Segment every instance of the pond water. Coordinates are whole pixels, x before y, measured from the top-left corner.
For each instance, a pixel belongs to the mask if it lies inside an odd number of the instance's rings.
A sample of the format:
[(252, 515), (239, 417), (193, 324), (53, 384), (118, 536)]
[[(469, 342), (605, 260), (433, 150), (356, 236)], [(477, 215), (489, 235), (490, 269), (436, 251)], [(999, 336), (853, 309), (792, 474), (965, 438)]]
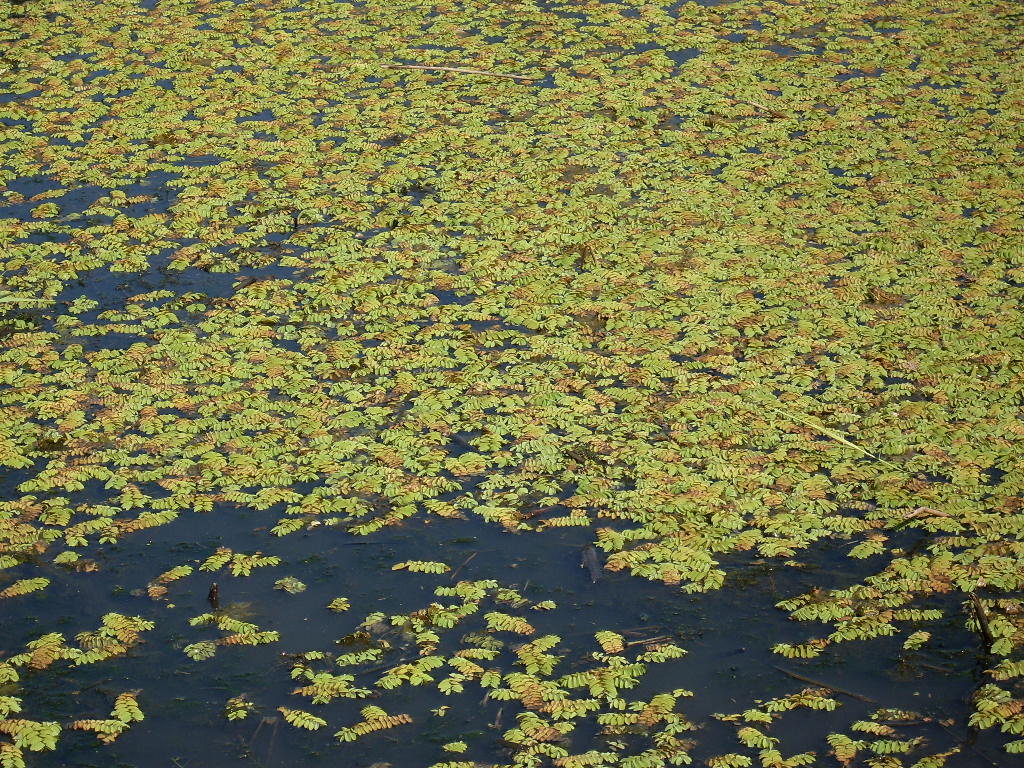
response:
[[(977, 640), (951, 620), (944, 628), (943, 643), (927, 654), (902, 655), (895, 643), (884, 649), (853, 649), (823, 663), (793, 662), (772, 654), (767, 640), (798, 642), (808, 633), (773, 606), (781, 597), (858, 578), (839, 547), (823, 546), (798, 570), (759, 560), (732, 558), (723, 590), (682, 597), (676, 590), (622, 574), (606, 574), (595, 584), (580, 566), (580, 550), (590, 539), (585, 531), (571, 529), (541, 536), (506, 533), (484, 524), (452, 521), (408, 525), (356, 539), (343, 533), (275, 539), (266, 532), (274, 514), (221, 510), (146, 532), (96, 554), (102, 571), (71, 575), (52, 570), (53, 585), (29, 613), (8, 613), (12, 646), (33, 639), (42, 621), (56, 629), (83, 626), (100, 614), (153, 615), (158, 624), (142, 646), (106, 668), (71, 670), (48, 680), (27, 678), (25, 691), (30, 700), (45, 702), (51, 717), (71, 718), (81, 711), (101, 711), (117, 691), (140, 688), (147, 717), (101, 754), (87, 735), (68, 734), (60, 750), (35, 757), (36, 765), (227, 765), (314, 765), (339, 758), (349, 764), (422, 764), (444, 744), (465, 739), (478, 762), (490, 763), (504, 760), (498, 732), (511, 709), (504, 701), (481, 701), (482, 695), (440, 697), (433, 687), (385, 695), (391, 707), (413, 714), (415, 724), (389, 738), (382, 734), (351, 746), (327, 745), (323, 736), (290, 729), (268, 705), (268, 716), (225, 725), (224, 701), (243, 692), (260, 704), (286, 701), (295, 684), (289, 677), (290, 654), (338, 650), (337, 641), (352, 632), (363, 616), (381, 610), (391, 614), (414, 611), (434, 602), (433, 587), (452, 584), (451, 577), (390, 571), (392, 563), (435, 557), (438, 553), (457, 566), (459, 579), (492, 579), (515, 588), (530, 602), (555, 601), (559, 609), (528, 615), (538, 634), (559, 634), (567, 651), (565, 673), (582, 666), (572, 655), (593, 645), (594, 631), (617, 629), (631, 642), (668, 637), (688, 652), (630, 692), (637, 699), (680, 687), (695, 693), (681, 708), (701, 729), (697, 759), (713, 756), (732, 740), (731, 729), (713, 717), (749, 707), (753, 689), (764, 699), (789, 694), (808, 685), (787, 675), (786, 670), (891, 706), (920, 712), (934, 721), (912, 728), (934, 743), (973, 742), (955, 765), (989, 765), (997, 756), (998, 743), (937, 722), (963, 720), (970, 710), (968, 696), (976, 686)], [(282, 641), (258, 648), (223, 649), (206, 662), (192, 662), (180, 650), (192, 631), (186, 619), (208, 611), (207, 591), (216, 578), (223, 610), (282, 633)], [(197, 563), (226, 541), (245, 551), (272, 551), (283, 557), (282, 565), (240, 580), (201, 575), (178, 588), (155, 615), (150, 598), (138, 587), (160, 571), (183, 562)], [(842, 706), (834, 712), (790, 713), (776, 729), (793, 750), (815, 749), (823, 732), (870, 713), (877, 707), (852, 696), (839, 695)], [(362, 701), (331, 704), (331, 722), (356, 721)], [(308, 588), (297, 595), (273, 589), (280, 574), (296, 575)], [(339, 594), (350, 598), (351, 610), (336, 616), (325, 608)], [(383, 662), (356, 679), (368, 683), (380, 677)], [(388, 657), (394, 664), (410, 655), (399, 644)], [(440, 718), (431, 711), (446, 703), (452, 709)]]

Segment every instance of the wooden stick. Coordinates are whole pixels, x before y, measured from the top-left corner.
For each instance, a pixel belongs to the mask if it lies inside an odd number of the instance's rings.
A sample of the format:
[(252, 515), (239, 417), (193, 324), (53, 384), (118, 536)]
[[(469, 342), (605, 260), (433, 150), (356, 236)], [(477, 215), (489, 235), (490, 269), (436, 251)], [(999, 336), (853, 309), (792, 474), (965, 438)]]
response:
[(910, 524), (910, 522), (916, 519), (932, 516), (952, 519), (953, 515), (943, 511), (929, 507), (921, 506), (904, 515), (904, 519), (893, 526), (891, 530), (895, 531), (903, 528)]
[(775, 665), (771, 665), (777, 670), (796, 680), (814, 685), (834, 692), (835, 693), (845, 695), (867, 703), (876, 704), (875, 700), (857, 693), (846, 690), (814, 679), (795, 672), (790, 671)]
[(529, 81), (541, 79), (540, 77), (501, 73), (490, 71), (470, 68), (441, 66), (413, 65), (398, 64), (381, 64), (382, 68), (403, 69), (436, 72), (449, 72), (478, 75)]
[(926, 506), (922, 506), (914, 509), (910, 516), (931, 515), (948, 518), (953, 516), (946, 512)]
[(625, 635), (639, 635), (646, 632), (659, 630), (663, 628), (661, 625), (650, 625), (644, 626), (620, 630), (621, 633)]
[(639, 640), (632, 641), (625, 643), (625, 647), (631, 647), (637, 645), (642, 645), (655, 643), (665, 641), (671, 641), (671, 636), (667, 635), (658, 636)]
[(528, 520), (550, 511), (558, 505), (549, 505), (551, 506), (544, 507), (525, 514), (522, 518)]
[(972, 592), (969, 596), (971, 600), (975, 615), (978, 621), (980, 631), (986, 646), (986, 650), (990, 650), (994, 642), (994, 638), (989, 625), (987, 614), (981, 601), (976, 594)]
[(922, 717), (924, 718), (909, 720), (876, 720), (875, 722), (885, 725), (897, 727), (911, 727), (933, 722), (935, 721), (929, 717)]
[(953, 517), (951, 514), (931, 507), (921, 506), (908, 513), (904, 516), (906, 520), (910, 520), (922, 517), (936, 516), (937, 517), (949, 518)]
[(765, 105), (752, 100), (740, 99), (733, 97), (723, 97), (735, 102), (747, 105), (755, 108), (767, 113), (776, 118), (783, 119), (787, 117), (787, 115), (772, 109)]

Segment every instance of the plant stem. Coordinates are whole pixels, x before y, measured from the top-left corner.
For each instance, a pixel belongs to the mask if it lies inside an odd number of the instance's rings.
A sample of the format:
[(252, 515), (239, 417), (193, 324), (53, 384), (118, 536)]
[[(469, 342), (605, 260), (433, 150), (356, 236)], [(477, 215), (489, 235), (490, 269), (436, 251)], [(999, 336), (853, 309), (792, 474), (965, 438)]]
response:
[(451, 72), (513, 79), (530, 81), (541, 79), (537, 77), (512, 74), (500, 73), (491, 71), (469, 68), (441, 66), (415, 65), (395, 64), (384, 64), (380, 65), (385, 68), (417, 70), (435, 72)]

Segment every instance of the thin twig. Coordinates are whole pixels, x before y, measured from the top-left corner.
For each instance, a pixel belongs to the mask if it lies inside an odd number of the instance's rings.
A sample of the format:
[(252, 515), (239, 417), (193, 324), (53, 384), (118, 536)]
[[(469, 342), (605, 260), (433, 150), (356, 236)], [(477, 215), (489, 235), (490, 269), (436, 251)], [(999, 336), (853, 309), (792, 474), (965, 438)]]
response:
[(895, 727), (914, 727), (934, 722), (932, 718), (924, 717), (925, 718), (906, 720), (875, 720), (880, 724)]
[(835, 693), (848, 696), (867, 703), (876, 704), (877, 702), (869, 697), (834, 686), (814, 679), (795, 672), (790, 671), (775, 665), (771, 665), (777, 670), (796, 680), (829, 690)]
[(921, 518), (926, 518), (930, 516), (934, 516), (946, 518), (951, 518), (954, 516), (946, 512), (929, 507), (921, 506), (904, 515), (904, 519), (892, 527), (893, 531), (899, 530), (909, 525), (911, 521)]
[(92, 683), (81, 688), (76, 691), (76, 694), (80, 694), (84, 692), (92, 689), (111, 681), (114, 678), (108, 677)]
[(454, 581), (458, 573), (472, 560), (480, 553), (474, 552), (460, 565), (456, 569), (452, 574), (450, 578), (451, 581)]
[(990, 650), (994, 642), (994, 638), (988, 621), (988, 617), (982, 602), (974, 592), (969, 594), (979, 626), (982, 637), (986, 646), (986, 650)]
[(511, 74), (501, 73), (491, 71), (469, 68), (441, 66), (415, 65), (399, 64), (379, 64), (383, 68), (415, 70), (437, 72), (449, 72), (514, 79), (519, 80), (531, 81), (541, 79), (540, 77)]
[(654, 643), (664, 641), (670, 641), (672, 638), (668, 634), (654, 637), (632, 641), (625, 643), (625, 647), (631, 647), (637, 645), (641, 645)]
[(722, 97), (732, 101), (753, 107), (769, 114), (774, 117), (781, 119), (787, 118), (788, 116), (756, 101), (744, 99), (740, 99), (733, 97)]
[(659, 630), (663, 628), (662, 625), (648, 625), (646, 626), (642, 626), (620, 630), (621, 634), (628, 635), (637, 635), (642, 634), (645, 632)]
[(949, 518), (953, 516), (946, 512), (929, 507), (922, 506), (915, 509), (910, 515), (910, 517), (923, 515), (925, 516), (930, 515)]
[(522, 518), (529, 520), (554, 509), (556, 505), (551, 505), (546, 507), (540, 508), (531, 512), (526, 513)]
[(899, 468), (892, 463), (883, 459), (850, 441), (838, 431), (813, 422), (797, 414), (769, 406), (769, 409), (803, 424), (825, 435), (842, 444), (855, 450), (868, 457), (894, 468)]
[(412, 657), (407, 656), (374, 667), (363, 671), (360, 673), (367, 676), (380, 673), (380, 672), (392, 670), (401, 665), (410, 661)]

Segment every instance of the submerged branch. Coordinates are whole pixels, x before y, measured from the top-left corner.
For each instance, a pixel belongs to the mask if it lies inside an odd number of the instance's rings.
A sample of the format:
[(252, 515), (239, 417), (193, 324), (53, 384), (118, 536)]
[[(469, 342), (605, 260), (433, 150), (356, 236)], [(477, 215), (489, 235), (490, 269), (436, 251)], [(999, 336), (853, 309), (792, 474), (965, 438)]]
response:
[(779, 666), (773, 665), (775, 669), (796, 680), (829, 690), (835, 693), (851, 697), (866, 703), (876, 704), (876, 701), (864, 695), (831, 685), (792, 671), (787, 670)]
[(450, 581), (454, 581), (459, 572), (471, 561), (480, 553), (477, 552), (473, 552), (454, 570), (450, 577)]
[(987, 613), (981, 600), (973, 591), (969, 595), (975, 615), (977, 619), (980, 631), (987, 650), (990, 650), (994, 642), (994, 637), (992, 634), (988, 619)]

